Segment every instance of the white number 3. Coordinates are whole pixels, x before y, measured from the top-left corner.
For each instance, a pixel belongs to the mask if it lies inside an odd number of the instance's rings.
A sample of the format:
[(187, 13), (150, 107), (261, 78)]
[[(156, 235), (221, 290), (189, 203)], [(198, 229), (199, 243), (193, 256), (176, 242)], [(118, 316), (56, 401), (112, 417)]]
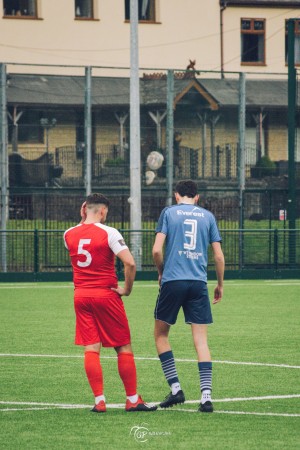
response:
[(77, 265), (80, 267), (86, 267), (90, 265), (92, 260), (92, 256), (91, 255), (88, 251), (83, 248), (84, 245), (86, 245), (90, 244), (91, 240), (92, 239), (80, 239), (78, 247), (78, 255), (83, 255), (87, 258), (86, 259), (85, 261), (77, 261)]
[(196, 248), (197, 232), (197, 221), (192, 219), (186, 219), (183, 223), (189, 227), (188, 231), (187, 229), (184, 234), (189, 241), (188, 243), (184, 243), (184, 248), (188, 250), (193, 250)]

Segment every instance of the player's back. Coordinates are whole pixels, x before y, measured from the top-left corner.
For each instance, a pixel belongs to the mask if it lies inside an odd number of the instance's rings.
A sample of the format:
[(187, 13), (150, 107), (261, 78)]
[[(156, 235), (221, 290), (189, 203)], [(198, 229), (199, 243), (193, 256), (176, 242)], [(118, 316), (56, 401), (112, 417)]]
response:
[(163, 282), (167, 281), (185, 279), (207, 281), (207, 276), (206, 270), (207, 264), (207, 248), (210, 243), (216, 241), (222, 241), (213, 215), (208, 211), (198, 206), (190, 204), (179, 204), (166, 208), (161, 214), (156, 231), (166, 234), (166, 248), (164, 261)]
[(117, 277), (115, 271), (115, 259), (112, 242), (115, 238), (115, 235), (119, 235), (118, 231), (113, 228), (97, 223), (91, 224), (81, 224), (67, 230), (64, 235), (65, 244), (70, 254), (73, 271), (73, 277), (75, 289), (108, 288), (117, 287)]

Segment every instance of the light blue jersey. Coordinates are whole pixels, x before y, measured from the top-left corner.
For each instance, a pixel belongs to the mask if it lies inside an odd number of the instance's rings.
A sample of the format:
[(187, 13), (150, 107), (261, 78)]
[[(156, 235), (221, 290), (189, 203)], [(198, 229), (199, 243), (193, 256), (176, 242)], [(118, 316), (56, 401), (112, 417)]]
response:
[(164, 267), (162, 279), (162, 283), (169, 281), (180, 280), (192, 280), (207, 281), (208, 247), (212, 242), (221, 242), (221, 236), (214, 215), (205, 209), (191, 204), (178, 204), (166, 208), (162, 211), (156, 228), (156, 232), (160, 232), (166, 235), (166, 242), (164, 258)]

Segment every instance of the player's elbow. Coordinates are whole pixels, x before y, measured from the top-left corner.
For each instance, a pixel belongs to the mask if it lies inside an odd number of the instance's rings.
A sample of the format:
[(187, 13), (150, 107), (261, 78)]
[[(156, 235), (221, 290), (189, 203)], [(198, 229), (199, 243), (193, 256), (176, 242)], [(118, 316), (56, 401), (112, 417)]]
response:
[(219, 256), (214, 259), (215, 263), (215, 266), (217, 270), (221, 270), (224, 271), (225, 266), (225, 262), (224, 257), (220, 256)]
[(214, 258), (215, 262), (217, 263), (221, 263), (221, 264), (225, 262), (224, 256), (221, 252), (220, 254), (216, 254)]
[(128, 261), (124, 264), (128, 270), (132, 271), (132, 272), (136, 270), (136, 264), (134, 260), (135, 259), (132, 259)]
[(154, 246), (152, 250), (152, 255), (155, 261), (156, 257), (157, 258), (161, 256), (162, 252), (160, 247), (158, 247)]

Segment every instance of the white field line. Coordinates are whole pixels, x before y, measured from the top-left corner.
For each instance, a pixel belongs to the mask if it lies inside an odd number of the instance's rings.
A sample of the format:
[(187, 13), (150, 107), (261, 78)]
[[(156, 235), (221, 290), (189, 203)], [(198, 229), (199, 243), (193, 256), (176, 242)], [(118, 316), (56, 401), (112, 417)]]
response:
[[(296, 369), (300, 369), (300, 366), (296, 365), (276, 364), (271, 363), (249, 362), (228, 361), (224, 360), (225, 361), (219, 360), (212, 360), (213, 363), (221, 364), (240, 365), (261, 366), (270, 367), (287, 368)], [(71, 355), (37, 354), (32, 354), (10, 353), (0, 353), (0, 357), (8, 357), (39, 358), (83, 358), (83, 355)], [(158, 357), (143, 357), (135, 356), (135, 360), (152, 361), (159, 361)], [(194, 363), (198, 361), (194, 359), (187, 359), (175, 358), (175, 362), (185, 362), (189, 363), (190, 362)], [(116, 359), (116, 356), (101, 356), (102, 359)]]
[[(5, 401), (0, 401), (0, 405), (6, 405), (21, 406), (52, 407), (64, 408), (75, 409), (80, 409), (91, 408), (91, 405), (83, 404), (72, 404), (58, 403), (36, 402), (27, 402)], [(118, 408), (125, 407), (125, 403), (118, 403), (114, 404), (106, 404), (107, 408)]]
[(270, 413), (256, 412), (236, 411), (215, 411), (216, 413), (221, 414), (230, 414), (247, 415), (266, 416), (270, 416), (289, 417), (300, 417), (300, 414), (286, 413)]
[[(90, 409), (92, 405), (78, 404), (66, 404), (54, 403), (32, 402), (18, 402), (0, 401), (0, 405), (10, 405), (16, 407), (10, 408), (4, 408), (0, 409), (1, 412), (28, 411), (62, 409)], [(300, 394), (293, 395), (265, 396), (259, 397), (237, 398), (215, 399), (213, 403), (234, 402), (256, 400), (262, 400), (294, 398), (300, 398)], [(258, 412), (236, 411), (215, 411), (216, 413), (223, 414), (255, 415), (262, 416), (270, 416), (293, 417), (300, 417), (300, 414), (284, 413), (264, 413)], [(115, 404), (107, 404), (107, 408), (114, 409), (123, 409), (126, 405), (122, 403), (117, 403)], [(197, 412), (197, 410), (186, 409), (182, 408), (175, 408), (170, 411), (189, 412)], [(199, 400), (192, 400), (184, 402), (188, 404), (199, 404)], [(28, 406), (26, 407), (18, 408), (15, 406)], [(151, 403), (152, 405), (159, 402)]]
[(249, 362), (244, 362), (224, 361), (215, 360), (212, 362), (217, 363), (224, 364), (243, 365), (263, 366), (270, 367), (289, 368), (296, 369), (300, 369), (300, 366), (296, 365), (276, 364), (269, 363)]
[[(265, 416), (288, 417), (300, 417), (300, 414), (278, 413), (261, 413), (257, 412), (235, 411), (215, 411), (213, 412), (219, 414), (246, 415)], [(37, 408), (7, 408), (0, 410), (0, 412), (5, 412), (28, 411), (51, 410), (56, 409), (73, 409), (75, 408), (63, 407), (45, 407), (39, 408), (35, 407)], [(194, 413), (198, 412), (197, 410), (183, 409), (177, 409), (174, 411), (183, 412)]]
[(19, 284), (11, 285), (9, 286), (5, 284), (6, 285), (1, 284), (3, 285), (0, 285), (0, 289), (45, 289), (61, 289), (66, 288), (70, 289), (74, 287), (73, 286), (72, 284), (70, 285), (54, 286), (48, 286), (50, 285), (44, 286), (39, 284), (35, 285), (36, 284), (24, 285), (17, 285)]
[[(213, 402), (216, 403), (230, 402), (251, 401), (272, 400), (281, 399), (300, 398), (300, 394), (291, 394), (289, 395), (283, 395), (265, 396), (245, 397), (230, 398), (218, 399), (213, 399)], [(199, 400), (196, 401), (192, 400), (188, 400), (184, 402), (187, 404), (192, 403), (190, 404), (199, 403)]]
[[(29, 402), (7, 401), (0, 401), (0, 405), (28, 406), (49, 407), (77, 408), (88, 408), (92, 405), (82, 404), (75, 404), (59, 403), (37, 402)], [(261, 396), (251, 397), (223, 398), (225, 399), (213, 399), (213, 403), (231, 402), (250, 401), (272, 400), (283, 399), (300, 398), (300, 394), (289, 394), (287, 395)], [(122, 408), (126, 405), (123, 403), (114, 403), (105, 405), (109, 408)], [(185, 404), (199, 404), (199, 399), (197, 400), (189, 400), (185, 401)], [(157, 401), (158, 402), (151, 402), (151, 404), (158, 404), (161, 402)]]
[[(261, 286), (263, 285), (267, 287), (282, 286), (300, 286), (300, 281), (292, 280), (267, 280), (255, 281), (251, 283), (247, 282), (243, 282), (238, 280), (229, 280), (225, 282), (226, 286), (230, 287), (257, 286)], [(24, 284), (16, 283), (0, 283), (0, 289), (58, 289), (65, 288), (69, 289), (73, 289), (73, 283), (71, 282), (65, 285), (49, 284), (48, 282), (46, 286), (43, 282), (38, 282), (36, 283), (28, 283)], [(158, 282), (154, 281), (150, 284), (143, 284), (139, 282), (135, 282), (134, 288), (153, 288), (158, 289)], [(208, 281), (208, 286), (212, 286), (215, 285), (215, 281)], [(122, 281), (120, 284), (122, 285)]]
[[(238, 411), (227, 411), (217, 410), (219, 411), (214, 411), (214, 413), (221, 414), (245, 415), (266, 416), (289, 417), (300, 417), (300, 414), (286, 413), (268, 413), (258, 412)], [(199, 412), (197, 410), (185, 409), (181, 409), (177, 408), (173, 411), (195, 413)]]

